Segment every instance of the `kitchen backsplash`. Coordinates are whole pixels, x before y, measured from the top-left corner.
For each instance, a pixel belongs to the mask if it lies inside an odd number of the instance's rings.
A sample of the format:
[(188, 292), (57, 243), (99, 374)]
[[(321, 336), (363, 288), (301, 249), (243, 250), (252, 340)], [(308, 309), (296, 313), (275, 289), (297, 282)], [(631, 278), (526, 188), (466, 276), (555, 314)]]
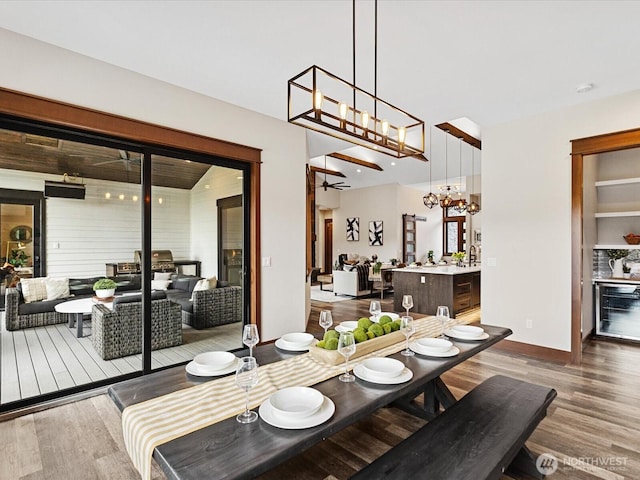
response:
[[(610, 278), (612, 272), (609, 263), (609, 258), (606, 250), (594, 250), (593, 255), (593, 278)], [(640, 250), (629, 250), (629, 255), (623, 260), (623, 264), (629, 266), (631, 269), (631, 278), (640, 279)]]

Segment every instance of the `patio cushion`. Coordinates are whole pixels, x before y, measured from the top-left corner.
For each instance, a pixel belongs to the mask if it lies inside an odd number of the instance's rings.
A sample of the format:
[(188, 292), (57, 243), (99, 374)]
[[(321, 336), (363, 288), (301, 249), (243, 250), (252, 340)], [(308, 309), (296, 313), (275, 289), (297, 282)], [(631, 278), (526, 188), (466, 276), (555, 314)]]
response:
[(27, 303), (20, 303), (18, 306), (18, 314), (21, 315), (37, 314), (44, 313), (53, 312), (56, 304), (62, 303), (68, 300), (67, 298), (59, 298), (61, 299), (48, 300), (44, 300), (35, 302)]
[(47, 298), (47, 292), (44, 277), (40, 277), (36, 278), (29, 278), (21, 279), (20, 283), (21, 287), (22, 294), (26, 303), (35, 302), (43, 300)]
[[(126, 295), (116, 297), (113, 301), (113, 308), (115, 309), (117, 305), (130, 303), (141, 302), (142, 294), (137, 292), (136, 294)], [(164, 291), (151, 291), (151, 299), (154, 300), (165, 299), (166, 295)]]

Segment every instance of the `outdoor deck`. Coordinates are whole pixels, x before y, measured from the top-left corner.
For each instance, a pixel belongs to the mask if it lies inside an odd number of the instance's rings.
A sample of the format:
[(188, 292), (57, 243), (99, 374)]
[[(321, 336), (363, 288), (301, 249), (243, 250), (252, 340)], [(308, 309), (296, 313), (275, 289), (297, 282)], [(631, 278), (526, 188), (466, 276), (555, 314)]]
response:
[[(85, 321), (84, 328), (85, 335), (81, 338), (75, 337), (75, 329), (70, 329), (67, 324), (62, 324), (12, 331), (4, 330), (4, 311), (0, 318), (2, 326), (0, 330), (0, 403), (6, 403), (97, 381), (140, 370), (142, 362), (141, 354), (105, 361), (97, 354), (91, 343), (91, 321)], [(197, 330), (183, 324), (183, 345), (152, 351), (152, 368), (160, 367), (189, 361), (198, 353), (213, 350), (229, 350), (242, 347), (240, 322), (203, 330)]]

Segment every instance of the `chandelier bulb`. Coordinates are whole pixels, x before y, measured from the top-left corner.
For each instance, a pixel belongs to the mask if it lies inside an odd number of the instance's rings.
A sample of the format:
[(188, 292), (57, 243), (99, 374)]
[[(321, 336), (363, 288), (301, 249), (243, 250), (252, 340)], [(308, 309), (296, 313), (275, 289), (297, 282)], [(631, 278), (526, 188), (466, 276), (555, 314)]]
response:
[(314, 109), (318, 111), (321, 110), (323, 101), (323, 96), (322, 92), (318, 89), (316, 89), (314, 95)]
[(386, 137), (388, 136), (389, 128), (389, 124), (388, 120), (384, 119), (381, 123), (381, 128), (382, 134), (385, 138)]
[(400, 145), (403, 145), (405, 143), (406, 135), (406, 127), (399, 127), (398, 130), (398, 141)]
[(342, 120), (346, 120), (348, 112), (348, 107), (346, 103), (342, 102), (340, 102), (339, 105), (339, 116)]
[(369, 121), (370, 117), (368, 112), (366, 111), (362, 111), (361, 114), (361, 120), (363, 129), (368, 129), (369, 125)]

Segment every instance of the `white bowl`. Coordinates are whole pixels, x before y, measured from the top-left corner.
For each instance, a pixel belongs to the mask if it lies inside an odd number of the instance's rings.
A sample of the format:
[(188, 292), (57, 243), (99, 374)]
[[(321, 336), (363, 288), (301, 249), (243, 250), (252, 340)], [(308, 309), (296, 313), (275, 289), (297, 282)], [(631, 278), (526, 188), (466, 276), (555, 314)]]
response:
[(415, 341), (419, 346), (434, 352), (443, 353), (449, 351), (453, 345), (453, 343), (447, 340), (436, 338), (422, 338)]
[(284, 334), (281, 338), (285, 343), (291, 346), (300, 347), (306, 347), (310, 345), (314, 339), (314, 337), (312, 334), (300, 332)]
[(340, 326), (343, 327), (344, 330), (352, 331), (356, 329), (358, 325), (358, 322), (356, 321), (344, 321), (340, 323)]
[(485, 331), (480, 327), (471, 326), (467, 325), (457, 325), (452, 327), (452, 330), (456, 333), (461, 334), (465, 336), (472, 337), (477, 337), (481, 336)]
[(231, 366), (233, 362), (237, 360), (237, 357), (232, 353), (224, 351), (212, 351), (199, 354), (194, 357), (193, 361), (197, 368), (203, 371), (209, 371), (222, 370)]
[(404, 364), (398, 360), (385, 357), (373, 357), (363, 361), (362, 366), (366, 374), (373, 377), (384, 378), (391, 378), (399, 376), (405, 368)]
[(286, 418), (302, 418), (307, 417), (315, 413), (322, 405), (324, 401), (324, 396), (318, 390), (308, 387), (289, 387), (280, 390), (270, 396), (269, 400), (274, 413)]

